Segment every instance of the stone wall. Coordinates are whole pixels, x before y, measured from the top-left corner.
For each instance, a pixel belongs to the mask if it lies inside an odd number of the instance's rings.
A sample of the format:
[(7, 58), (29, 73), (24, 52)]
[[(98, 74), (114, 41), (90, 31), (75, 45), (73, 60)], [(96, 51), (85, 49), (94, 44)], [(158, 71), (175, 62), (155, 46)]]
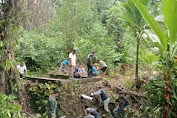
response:
[(81, 95), (84, 94), (90, 96), (90, 93), (95, 92), (98, 86), (103, 86), (103, 81), (99, 81), (97, 82), (89, 82), (81, 84), (76, 84), (78, 83), (73, 82), (69, 84), (66, 84), (61, 87), (61, 91), (62, 91), (60, 96), (59, 97), (58, 103), (60, 108), (59, 109), (58, 111), (61, 117), (62, 116), (64, 115), (68, 117), (66, 118), (83, 118), (84, 114), (84, 105), (86, 104), (90, 105), (90, 107), (97, 109), (97, 108), (99, 105), (98, 96), (93, 98), (95, 99), (92, 101), (86, 100), (81, 98)]

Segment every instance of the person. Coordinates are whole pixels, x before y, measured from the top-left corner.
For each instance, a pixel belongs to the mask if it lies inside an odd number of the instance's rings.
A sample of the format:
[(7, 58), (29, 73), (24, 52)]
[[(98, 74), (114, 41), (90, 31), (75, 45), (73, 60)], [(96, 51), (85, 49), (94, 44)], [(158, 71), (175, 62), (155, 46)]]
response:
[(101, 118), (100, 114), (94, 109), (89, 107), (89, 105), (86, 105), (84, 106), (86, 111), (87, 108), (89, 110), (91, 115), (95, 116), (95, 118)]
[(80, 65), (78, 69), (78, 75), (79, 73), (80, 77), (83, 77), (85, 73), (85, 67), (84, 69), (82, 65)]
[(17, 65), (17, 69), (20, 74), (19, 73), (20, 77), (21, 78), (22, 78), (24, 74), (24, 70), (27, 76), (27, 68), (25, 64), (25, 62), (21, 62), (21, 64)]
[(86, 116), (83, 118), (96, 118), (94, 116), (90, 114), (90, 110), (88, 109), (86, 109), (85, 112)]
[(93, 55), (95, 54), (95, 51), (93, 51), (88, 55), (87, 59), (87, 63), (88, 71), (88, 77), (92, 77), (93, 73), (92, 62)]
[(69, 61), (65, 59), (66, 60), (63, 60), (61, 64), (59, 70), (59, 74), (61, 71), (61, 69), (64, 73), (65, 75), (66, 73), (66, 65), (69, 64)]
[(129, 106), (129, 101), (127, 95), (126, 97), (122, 91), (121, 90), (118, 94), (118, 99), (117, 97), (116, 102), (119, 102), (119, 106), (115, 108), (113, 112), (114, 112), (114, 117), (117, 118), (125, 118), (125, 113), (127, 110)]
[(74, 73), (73, 74), (74, 78), (80, 78), (80, 76), (78, 72), (78, 68), (76, 66)]
[(110, 100), (107, 94), (102, 88), (103, 87), (98, 87), (98, 91), (94, 93), (91, 93), (91, 96), (98, 95), (100, 95), (101, 99), (104, 103), (104, 109), (106, 112), (110, 112), (109, 108), (108, 107), (109, 102)]
[(56, 113), (57, 103), (56, 98), (59, 94), (59, 90), (57, 89), (56, 88), (51, 96), (50, 94), (48, 101), (47, 112), (48, 118), (55, 118), (56, 117)]
[(98, 72), (99, 67), (98, 69), (97, 63), (94, 63), (94, 66)]
[(93, 76), (97, 76), (98, 75), (97, 66), (97, 65), (96, 62), (92, 68), (93, 70)]
[(74, 48), (71, 53), (69, 55), (69, 75), (72, 79), (73, 77), (73, 75), (76, 64), (76, 50)]
[(105, 72), (107, 68), (107, 66), (105, 62), (101, 60), (97, 60), (97, 61), (100, 65), (101, 66), (97, 69), (100, 70), (101, 68), (101, 77), (105, 75), (104, 71)]

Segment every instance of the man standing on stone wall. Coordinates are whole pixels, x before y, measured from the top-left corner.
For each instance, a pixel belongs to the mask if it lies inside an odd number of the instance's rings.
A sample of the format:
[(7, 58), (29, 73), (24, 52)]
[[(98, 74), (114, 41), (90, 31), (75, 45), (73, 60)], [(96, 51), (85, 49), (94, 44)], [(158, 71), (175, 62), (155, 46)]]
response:
[(73, 74), (76, 66), (76, 50), (74, 48), (71, 53), (69, 55), (69, 75), (72, 79), (73, 78)]
[(93, 75), (93, 70), (92, 65), (93, 67), (92, 62), (93, 56), (95, 53), (95, 51), (93, 51), (88, 55), (87, 59), (87, 63), (88, 71), (88, 77), (92, 77)]

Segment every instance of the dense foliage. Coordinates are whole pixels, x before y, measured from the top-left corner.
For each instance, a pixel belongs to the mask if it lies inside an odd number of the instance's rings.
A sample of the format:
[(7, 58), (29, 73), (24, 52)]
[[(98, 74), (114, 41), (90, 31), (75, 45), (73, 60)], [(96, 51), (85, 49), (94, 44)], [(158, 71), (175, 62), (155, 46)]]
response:
[[(120, 68), (127, 69), (131, 74), (136, 72), (141, 74), (135, 76), (136, 77), (142, 80), (147, 72), (150, 79), (145, 81), (148, 82), (140, 87), (145, 91), (145, 102), (142, 103), (143, 107), (142, 113), (154, 118), (163, 116), (162, 115), (165, 100), (164, 96), (166, 83), (171, 83), (171, 91), (167, 90), (167, 93), (171, 95), (170, 101), (169, 114), (170, 118), (176, 117), (177, 97), (176, 93), (177, 85), (176, 76), (174, 72), (176, 72), (174, 57), (177, 55), (176, 50), (176, 32), (176, 18), (175, 10), (172, 15), (171, 13), (176, 6), (172, 2), (176, 0), (165, 0), (161, 1), (153, 0), (99, 0), (47, 0), (37, 1), (25, 0), (25, 2), (21, 3), (22, 13), (20, 11), (18, 16), (15, 9), (4, 7), (1, 14), (2, 14), (4, 18), (0, 17), (0, 28), (4, 32), (0, 32), (0, 59), (0, 69), (1, 69), (0, 76), (5, 76), (13, 75), (14, 67), (14, 63), (18, 64), (23, 60), (26, 64), (28, 69), (32, 72), (40, 72), (54, 70), (58, 67), (63, 59), (68, 59), (68, 55), (74, 47), (77, 51), (77, 56), (81, 60), (77, 60), (77, 64), (84, 63), (86, 68), (86, 61), (87, 55), (93, 50), (97, 51), (94, 57), (94, 64), (98, 58), (105, 61), (108, 66), (108, 70), (106, 74), (111, 75), (119, 75), (126, 76), (126, 74), (130, 77), (125, 78), (124, 86), (130, 89), (135, 88), (134, 74), (132, 75), (125, 73), (119, 73)], [(29, 90), (29, 94), (33, 100), (32, 103), (34, 109), (37, 109), (37, 112), (46, 112), (41, 108), (46, 108), (48, 94), (51, 94), (56, 85), (50, 84), (40, 84), (37, 86), (32, 86)], [(2, 117), (19, 117), (18, 112), (22, 109), (12, 102), (15, 97), (0, 94), (1, 99), (0, 102), (3, 106), (0, 111), (4, 116)], [(22, 23), (14, 22), (20, 15), (25, 17), (18, 19)], [(164, 21), (158, 19), (162, 13), (164, 16)], [(170, 82), (165, 82), (166, 76), (172, 79)], [(19, 29), (15, 29), (15, 25), (19, 25)], [(14, 12), (11, 17), (11, 11)], [(156, 73), (156, 79), (153, 73)], [(142, 115), (134, 115), (138, 117)], [(15, 56), (15, 62), (13, 57), (13, 56)], [(5, 83), (10, 82), (6, 80)], [(170, 13), (167, 9), (171, 10)], [(5, 20), (7, 25), (5, 26)], [(5, 2), (10, 4), (10, 2)], [(10, 16), (6, 18), (5, 16)], [(8, 30), (6, 31), (6, 26)]]
[(21, 118), (22, 116), (22, 112), (21, 114), (22, 109), (19, 105), (15, 103), (14, 98), (15, 100), (15, 96), (11, 95), (7, 96), (4, 94), (0, 93), (0, 107), (1, 105), (0, 110), (0, 118), (11, 118), (9, 117), (17, 118)]

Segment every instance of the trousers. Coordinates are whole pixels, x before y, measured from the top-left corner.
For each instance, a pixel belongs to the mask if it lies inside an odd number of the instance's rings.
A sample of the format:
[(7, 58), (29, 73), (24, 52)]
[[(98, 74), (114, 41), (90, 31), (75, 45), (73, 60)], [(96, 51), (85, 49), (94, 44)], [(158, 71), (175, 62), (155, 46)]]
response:
[(66, 64), (65, 63), (61, 63), (59, 70), (60, 73), (63, 68), (63, 72), (66, 73)]

